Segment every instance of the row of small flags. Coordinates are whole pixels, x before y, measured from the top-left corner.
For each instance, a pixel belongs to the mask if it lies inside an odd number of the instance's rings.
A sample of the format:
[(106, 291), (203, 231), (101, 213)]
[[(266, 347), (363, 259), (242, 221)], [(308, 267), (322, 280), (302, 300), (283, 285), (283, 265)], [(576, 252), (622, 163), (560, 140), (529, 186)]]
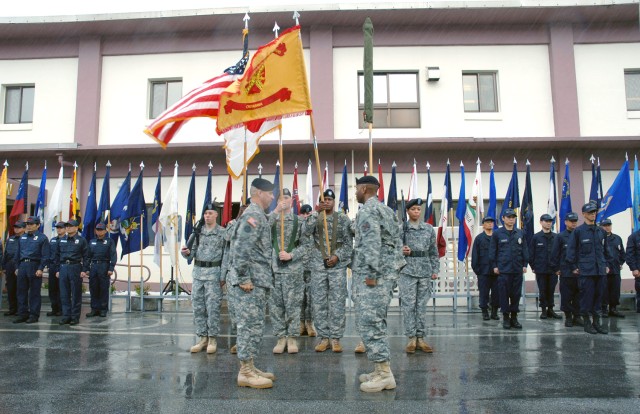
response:
[[(92, 238), (96, 223), (107, 223), (112, 240), (122, 243), (122, 256), (139, 251), (149, 245), (148, 231), (143, 231), (148, 225), (143, 187), (143, 165), (132, 189), (130, 169), (112, 203), (110, 195), (110, 163), (107, 163), (100, 199), (97, 199), (95, 164), (91, 181), (83, 220), (80, 216), (80, 205), (77, 195), (77, 166), (74, 166), (71, 194), (69, 198), (69, 217), (82, 222), (81, 233), (88, 239)], [(459, 221), (457, 259), (463, 262), (468, 254), (474, 237), (481, 232), (480, 222), (484, 216), (496, 217), (496, 228), (506, 208), (519, 209), (519, 220), (528, 243), (533, 236), (534, 220), (530, 165), (527, 160), (524, 194), (520, 203), (516, 159), (500, 214), (496, 215), (497, 197), (493, 162), (490, 163), (489, 204), (485, 212), (480, 159), (478, 158), (475, 178), (471, 195), (466, 197), (464, 164), (460, 163), (461, 183), (455, 216)], [(599, 207), (597, 222), (633, 207), (634, 230), (640, 229), (640, 180), (636, 158), (634, 169), (634, 193), (632, 201), (628, 159), (623, 165), (609, 190), (603, 194), (600, 164), (592, 157), (592, 181), (589, 200)], [(41, 218), (41, 231), (61, 220), (64, 209), (63, 180), (63, 166), (60, 167), (59, 176), (48, 203), (45, 203), (45, 188), (47, 177), (46, 162), (35, 207), (35, 215)], [(572, 210), (570, 185), (569, 162), (567, 158), (562, 183), (559, 210), (557, 199), (555, 161), (552, 157), (550, 165), (549, 191), (546, 213), (559, 218), (559, 231), (565, 229), (563, 217)], [(12, 230), (13, 225), (27, 210), (28, 163), (23, 174), (7, 226), (6, 215), (7, 167), (6, 163), (0, 179), (0, 230)], [(437, 236), (437, 242), (440, 258), (447, 254), (446, 230), (453, 207), (450, 164), (447, 160)], [(156, 248), (155, 261), (159, 263), (159, 246), (163, 244), (161, 225), (162, 200), (161, 191), (161, 168), (159, 167), (151, 215), (151, 224), (156, 235)], [(196, 212), (195, 164), (194, 163), (188, 192), (183, 239), (188, 240), (197, 221)], [(427, 191), (425, 206), (424, 221), (435, 226), (430, 166), (427, 162)], [(398, 211), (398, 200), (395, 163), (393, 163), (386, 201), (386, 206)], [(232, 218), (232, 177), (228, 176), (221, 221), (224, 227)], [(341, 188), (338, 209), (349, 212), (348, 179), (346, 160), (342, 171)], [(293, 177), (292, 195), (294, 214), (300, 212), (300, 199), (298, 189), (298, 166), (296, 162)], [(419, 197), (418, 171), (414, 160), (407, 200)], [(202, 212), (207, 204), (212, 202), (212, 164), (208, 163), (208, 173)], [(305, 202), (312, 204), (313, 196), (311, 161), (308, 162)], [(274, 200), (269, 210), (274, 210), (280, 191), (280, 166), (277, 162), (274, 180)], [(383, 172), (380, 160), (377, 167), (380, 184), (378, 199), (385, 203)], [(177, 183), (171, 183), (176, 193), (168, 196), (171, 204), (175, 203), (175, 211), (166, 212), (165, 217), (177, 216)], [(322, 189), (330, 188), (328, 164), (324, 168)], [(177, 180), (177, 163), (173, 178)], [(366, 163), (364, 173), (368, 173)], [(244, 185), (248, 189), (246, 179)]]

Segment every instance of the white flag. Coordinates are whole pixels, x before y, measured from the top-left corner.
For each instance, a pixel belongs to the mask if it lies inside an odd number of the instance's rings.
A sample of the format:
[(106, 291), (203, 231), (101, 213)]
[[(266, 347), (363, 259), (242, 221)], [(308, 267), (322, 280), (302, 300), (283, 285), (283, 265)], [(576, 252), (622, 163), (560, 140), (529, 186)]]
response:
[[(224, 148), (226, 152), (226, 159), (229, 172), (234, 179), (239, 179), (244, 169), (244, 163), (246, 158), (247, 163), (255, 157), (259, 151), (259, 142), (262, 137), (281, 128), (281, 120), (270, 120), (262, 123), (259, 130), (255, 132), (248, 131), (246, 128), (235, 128), (223, 134), (225, 142)], [(246, 156), (245, 153), (245, 140), (246, 142)]]
[(59, 176), (46, 208), (45, 223), (44, 232), (51, 230), (53, 235), (55, 233), (54, 226), (56, 222), (61, 220), (61, 214), (64, 210), (64, 204), (66, 197), (63, 196), (63, 168), (61, 165), (59, 173)]
[[(476, 211), (475, 217), (477, 223), (480, 223), (482, 218), (484, 217), (484, 202), (482, 185), (481, 174), (481, 170), (480, 166), (481, 162), (478, 157), (477, 166), (475, 178), (472, 190), (472, 196), (469, 201), (472, 207), (474, 207)], [(482, 230), (480, 225), (475, 225), (475, 231), (473, 234), (474, 237), (479, 234)]]
[(415, 198), (418, 198), (418, 182), (417, 171), (416, 162), (414, 158), (413, 168), (410, 183), (408, 194), (408, 199), (411, 200)]
[(180, 236), (178, 214), (178, 166), (176, 163), (174, 170), (174, 175), (167, 193), (163, 201), (162, 208), (158, 220), (162, 226), (164, 245), (171, 259), (172, 266), (177, 269), (178, 263), (177, 251), (179, 247)]
[(306, 188), (305, 203), (313, 207), (314, 205), (313, 193), (312, 174), (311, 161), (309, 160), (306, 178)]

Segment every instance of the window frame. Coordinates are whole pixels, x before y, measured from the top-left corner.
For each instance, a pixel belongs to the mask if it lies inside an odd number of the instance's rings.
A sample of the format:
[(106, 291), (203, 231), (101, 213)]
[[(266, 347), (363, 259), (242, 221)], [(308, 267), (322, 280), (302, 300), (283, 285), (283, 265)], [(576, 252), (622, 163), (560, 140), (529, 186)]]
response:
[[(2, 100), (3, 108), (2, 112), (3, 116), (2, 123), (6, 125), (29, 125), (33, 123), (33, 118), (35, 110), (35, 84), (13, 84), (9, 85), (3, 85), (3, 102)], [(7, 100), (10, 90), (20, 89), (20, 96), (18, 106), (18, 122), (9, 122), (7, 119), (7, 111), (9, 107)], [(23, 121), (23, 106), (24, 90), (28, 88), (29, 89), (33, 89), (33, 99), (31, 111), (31, 121)]]
[[(170, 105), (168, 102), (169, 95), (168, 90), (168, 84), (173, 83), (180, 83), (180, 97), (184, 96), (183, 93), (183, 78), (179, 77), (169, 77), (167, 78), (154, 78), (148, 80), (148, 106), (147, 113), (148, 119), (152, 120), (155, 119), (171, 105), (173, 105), (173, 101)], [(154, 106), (154, 85), (158, 84), (164, 84), (166, 88), (166, 92), (164, 98), (164, 109), (158, 112), (157, 116), (153, 116)]]
[[(463, 70), (461, 78), (462, 82), (462, 86), (463, 110), (465, 114), (497, 114), (501, 112), (501, 108), (499, 96), (499, 81), (498, 70)], [(493, 92), (495, 104), (495, 110), (485, 110), (481, 107), (480, 90), (480, 75), (492, 75), (493, 79)], [(476, 78), (476, 101), (478, 106), (478, 110), (467, 110), (465, 106), (464, 95), (465, 94), (464, 89), (465, 84), (464, 81), (465, 76), (469, 76), (474, 74)]]
[[(627, 75), (634, 75), (638, 76), (640, 82), (640, 68), (635, 68), (633, 69), (624, 69), (624, 73), (625, 95), (625, 106), (627, 112), (640, 115), (640, 103), (638, 103), (638, 109), (630, 109), (629, 104), (630, 97), (629, 96), (629, 92), (627, 86)], [(631, 99), (636, 99), (640, 102), (640, 93), (636, 96), (631, 97)]]

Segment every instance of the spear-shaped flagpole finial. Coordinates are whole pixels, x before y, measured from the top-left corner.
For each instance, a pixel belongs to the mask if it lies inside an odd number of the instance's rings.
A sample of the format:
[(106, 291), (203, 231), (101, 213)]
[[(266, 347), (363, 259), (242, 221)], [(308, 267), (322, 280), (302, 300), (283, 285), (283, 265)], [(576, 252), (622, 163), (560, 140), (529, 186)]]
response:
[(280, 166), (280, 163), (278, 159), (276, 162), (276, 166)]
[(47, 162), (45, 159), (44, 167), (46, 170), (47, 166)]
[(490, 164), (489, 164), (491, 169), (493, 169), (495, 165), (493, 161), (491, 160), (490, 159)]
[(162, 167), (160, 163), (158, 165), (158, 171), (161, 172), (162, 171)]
[(292, 17), (295, 21), (296, 22), (296, 26), (300, 25), (299, 24), (299, 20), (300, 14), (299, 15), (298, 11), (294, 11), (293, 17)]
[(74, 161), (74, 165), (72, 166), (74, 166), (74, 170), (76, 170), (78, 166), (77, 164), (78, 163)]
[(599, 157), (597, 157), (597, 165), (599, 168), (600, 164)]
[(29, 162), (27, 161), (25, 165), (26, 170), (29, 170)]
[(143, 161), (141, 161), (140, 165), (140, 169), (143, 170), (145, 166)]
[(298, 168), (298, 164), (296, 160), (294, 167), (296, 170)]
[(426, 166), (429, 171), (430, 169), (430, 164), (427, 160)]
[(6, 169), (9, 165), (8, 160), (5, 159), (5, 160), (4, 164), (3, 164)]
[(250, 18), (249, 14), (247, 13), (246, 12), (243, 18), (244, 24), (245, 24), (244, 28), (247, 29), (248, 29), (248, 25)]
[(176, 159), (174, 166), (176, 168), (178, 168), (179, 164), (178, 166), (178, 163)]
[(280, 28), (277, 23), (276, 21), (272, 30), (275, 34), (275, 38), (277, 38), (279, 34), (278, 35), (278, 30), (279, 32)]
[(627, 162), (628, 160), (628, 152), (625, 152), (625, 158)]
[(128, 167), (128, 171), (131, 172), (131, 163), (129, 163)]
[(393, 168), (397, 167), (397, 165), (395, 161), (393, 161), (392, 166), (393, 167), (395, 167)]
[(450, 161), (448, 157), (447, 161), (447, 165), (450, 165)]
[(480, 165), (482, 163), (479, 157), (478, 158), (476, 162), (477, 165)]
[(596, 159), (595, 158), (593, 154), (590, 155), (592, 156), (588, 159), (593, 163), (594, 163)]
[(364, 163), (364, 170), (367, 171), (368, 171), (368, 165), (366, 161)]
[(194, 162), (192, 166), (192, 171), (195, 171), (196, 170), (196, 166)]
[(460, 167), (464, 167), (462, 160), (460, 163)]
[(209, 160), (208, 168), (211, 170), (213, 166), (212, 162), (210, 161)]
[(552, 155), (550, 162), (553, 163), (557, 162), (556, 161)]
[(567, 157), (565, 161), (565, 164), (569, 164), (570, 163), (568, 157)]
[(414, 166), (418, 164), (417, 163), (415, 157), (413, 162)]
[(526, 161), (526, 166), (530, 166), (531, 165), (528, 159)]
[(517, 164), (517, 161), (515, 157), (514, 158), (514, 162), (513, 160), (514, 164)]
[(111, 167), (111, 164), (109, 159), (106, 164), (106, 167)]
[(263, 167), (260, 162), (258, 166), (258, 170), (260, 177), (262, 174)]
[(94, 172), (98, 171), (97, 170), (97, 164), (98, 163), (94, 162)]

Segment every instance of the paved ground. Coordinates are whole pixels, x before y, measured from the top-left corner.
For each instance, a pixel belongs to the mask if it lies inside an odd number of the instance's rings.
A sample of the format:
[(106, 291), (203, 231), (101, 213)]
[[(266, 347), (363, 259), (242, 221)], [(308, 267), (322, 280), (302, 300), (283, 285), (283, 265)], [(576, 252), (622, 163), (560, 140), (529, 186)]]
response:
[(314, 353), (315, 338), (303, 338), (299, 354), (274, 356), (271, 352), (274, 342), (268, 323), (258, 367), (275, 372), (277, 379), (272, 390), (240, 389), (235, 384), (239, 363), (228, 351), (232, 342), (226, 317), (218, 354), (190, 354), (187, 350), (194, 342), (192, 317), (188, 312), (140, 313), (113, 312), (108, 318), (81, 319), (79, 326), (58, 326), (56, 318), (44, 317), (35, 325), (11, 324), (12, 318), (0, 316), (0, 413), (127, 413), (158, 412), (293, 413), (314, 412), (421, 413), (425, 412), (462, 413), (578, 412), (585, 413), (636, 413), (640, 411), (640, 314), (627, 312), (627, 319), (606, 319), (610, 335), (588, 335), (579, 328), (566, 329), (561, 321), (539, 321), (536, 313), (530, 310), (521, 317), (524, 331), (503, 331), (495, 321), (483, 322), (479, 315), (440, 309), (429, 315), (430, 324), (428, 340), (437, 350), (433, 355), (404, 353), (405, 339), (402, 335), (401, 319), (395, 310), (390, 314), (389, 327), (392, 349), (392, 367), (398, 386), (396, 390), (375, 394), (359, 392), (357, 376), (372, 369), (365, 356), (356, 356), (352, 351), (358, 341), (352, 314), (348, 315), (344, 354)]

